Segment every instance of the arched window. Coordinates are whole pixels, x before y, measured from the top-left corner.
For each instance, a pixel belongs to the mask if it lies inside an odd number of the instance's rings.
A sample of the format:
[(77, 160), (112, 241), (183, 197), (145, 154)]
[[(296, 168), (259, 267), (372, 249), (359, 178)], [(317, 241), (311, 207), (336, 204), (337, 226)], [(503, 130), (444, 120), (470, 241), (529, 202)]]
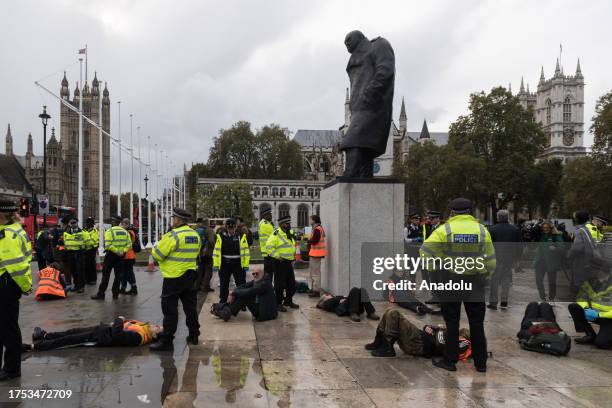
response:
[(552, 104), (550, 99), (547, 99), (546, 104), (546, 124), (549, 125), (550, 125), (551, 121), (551, 106)]
[(563, 121), (566, 122), (571, 122), (571, 118), (572, 110), (570, 96), (566, 97), (563, 106)]
[(259, 205), (259, 217), (261, 220), (262, 216), (262, 212), (265, 210), (270, 209), (272, 208), (270, 204), (268, 203), (263, 203)]
[(313, 198), (314, 194), (314, 192), (313, 188), (309, 188), (308, 187), (307, 192), (308, 197)]
[(290, 208), (289, 204), (283, 203), (284, 204), (280, 204), (278, 208), (278, 218), (282, 218), (290, 215)]
[(320, 205), (317, 204), (315, 207), (315, 214), (320, 215)]
[(302, 188), (298, 188), (297, 192), (297, 196), (300, 197), (302, 197), (304, 194), (304, 189)]
[(278, 188), (276, 187), (272, 187), (272, 196), (274, 197), (278, 196)]
[(86, 150), (89, 150), (90, 148), (90, 143), (89, 132), (90, 131), (86, 130), (83, 133), (83, 137), (84, 147), (82, 147)]
[(279, 191), (279, 196), (281, 197), (285, 197), (286, 193), (286, 189), (283, 187), (281, 187)]
[(253, 191), (254, 197), (259, 197), (260, 193), (260, 188), (258, 187), (254, 187)]
[(88, 187), (89, 185), (89, 169), (88, 167), (84, 167), (83, 172), (83, 185), (84, 187)]
[(289, 192), (290, 197), (295, 197), (296, 195), (296, 189), (294, 188), (290, 188), (290, 194)]
[(268, 187), (263, 187), (262, 190), (262, 195), (263, 197), (267, 197), (268, 195)]
[(300, 204), (297, 209), (297, 226), (300, 227), (304, 227), (308, 225), (309, 211), (309, 207), (305, 204)]
[(320, 193), (320, 189), (318, 188), (316, 189), (315, 190), (315, 197), (319, 197)]

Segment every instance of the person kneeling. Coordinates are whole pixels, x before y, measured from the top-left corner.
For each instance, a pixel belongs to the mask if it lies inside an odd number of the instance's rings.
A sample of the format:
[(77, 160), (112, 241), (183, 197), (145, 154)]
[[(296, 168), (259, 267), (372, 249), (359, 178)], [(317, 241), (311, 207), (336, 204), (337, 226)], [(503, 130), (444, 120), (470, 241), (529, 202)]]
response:
[(360, 315), (366, 312), (368, 319), (375, 320), (379, 320), (379, 316), (375, 313), (375, 309), (370, 301), (366, 289), (353, 287), (349, 292), (348, 297), (340, 296), (334, 296), (330, 294), (326, 294), (322, 296), (316, 306), (318, 308), (330, 312), (335, 313), (339, 316), (350, 316), (351, 320), (358, 322), (360, 321)]
[(100, 324), (96, 326), (72, 329), (62, 332), (47, 332), (39, 327), (35, 327), (32, 336), (33, 343), (32, 350), (37, 351), (42, 351), (56, 349), (66, 347), (92, 344), (97, 347), (120, 346), (139, 346), (147, 344), (154, 340), (162, 330), (161, 325), (152, 325), (148, 323), (143, 323), (136, 320), (126, 320), (123, 316), (119, 316), (110, 324)]
[(213, 305), (213, 314), (227, 322), (233, 316), (235, 316), (246, 307), (251, 313), (254, 319), (258, 321), (265, 321), (277, 319), (278, 311), (275, 292), (270, 277), (264, 274), (262, 268), (257, 268), (252, 271), (253, 280), (239, 286), (232, 291), (228, 297), (228, 303)]
[(35, 297), (36, 301), (45, 300), (62, 299), (66, 298), (66, 282), (59, 263), (54, 262), (45, 268), (39, 271), (39, 277), (38, 286), (35, 293)]
[[(569, 311), (574, 321), (575, 328), (577, 332), (584, 332), (585, 336), (575, 339), (576, 343), (581, 344), (593, 344), (600, 348), (606, 349), (612, 347), (612, 277), (610, 273), (610, 265), (608, 261), (601, 259), (597, 259), (593, 261), (594, 273), (594, 277), (582, 283), (577, 296), (577, 302), (568, 305)], [(600, 330), (596, 333), (591, 323), (599, 324)]]
[[(397, 309), (388, 309), (383, 315), (381, 320), (377, 328), (375, 338), (373, 342), (365, 345), (365, 350), (370, 350), (372, 355), (376, 357), (394, 357), (396, 354), (393, 346), (396, 341), (404, 353), (415, 356), (430, 358), (439, 356), (443, 356), (445, 347), (445, 335), (446, 329), (442, 326), (437, 326), (425, 325), (422, 331), (407, 319)], [(466, 360), (471, 354), (471, 349), (470, 334), (468, 329), (460, 328), (459, 345), (459, 360)]]

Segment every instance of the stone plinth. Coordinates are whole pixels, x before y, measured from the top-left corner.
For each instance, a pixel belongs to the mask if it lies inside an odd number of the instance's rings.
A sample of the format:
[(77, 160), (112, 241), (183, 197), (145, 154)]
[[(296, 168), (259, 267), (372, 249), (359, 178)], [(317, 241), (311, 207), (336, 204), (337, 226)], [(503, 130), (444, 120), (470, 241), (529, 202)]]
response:
[[(327, 257), (322, 261), (322, 288), (336, 295), (347, 295), (351, 287), (362, 287), (362, 243), (397, 244), (398, 249), (403, 246), (404, 205), (404, 185), (393, 179), (350, 179), (338, 178), (327, 185), (321, 193), (321, 220), (326, 232)], [(363, 271), (371, 275), (371, 271)]]

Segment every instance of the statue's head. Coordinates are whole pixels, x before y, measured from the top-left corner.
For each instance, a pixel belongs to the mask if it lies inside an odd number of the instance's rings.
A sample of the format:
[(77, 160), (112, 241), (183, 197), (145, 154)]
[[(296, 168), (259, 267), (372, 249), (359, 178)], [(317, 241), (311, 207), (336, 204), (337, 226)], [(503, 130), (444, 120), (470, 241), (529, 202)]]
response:
[(346, 35), (344, 43), (347, 48), (348, 52), (352, 54), (362, 40), (367, 40), (365, 36), (362, 32), (358, 30), (355, 30), (350, 32)]

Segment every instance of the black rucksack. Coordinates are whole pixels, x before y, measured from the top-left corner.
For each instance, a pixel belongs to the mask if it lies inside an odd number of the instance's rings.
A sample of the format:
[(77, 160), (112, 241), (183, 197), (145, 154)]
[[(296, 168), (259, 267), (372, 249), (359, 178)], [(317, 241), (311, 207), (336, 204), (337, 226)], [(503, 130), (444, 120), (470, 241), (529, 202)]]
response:
[[(527, 330), (519, 332), (519, 343), (520, 347), (526, 350), (549, 354), (557, 356), (567, 355), (571, 348), (571, 339), (555, 322), (534, 322), (531, 327)], [(552, 325), (556, 326), (559, 330), (550, 330)]]

